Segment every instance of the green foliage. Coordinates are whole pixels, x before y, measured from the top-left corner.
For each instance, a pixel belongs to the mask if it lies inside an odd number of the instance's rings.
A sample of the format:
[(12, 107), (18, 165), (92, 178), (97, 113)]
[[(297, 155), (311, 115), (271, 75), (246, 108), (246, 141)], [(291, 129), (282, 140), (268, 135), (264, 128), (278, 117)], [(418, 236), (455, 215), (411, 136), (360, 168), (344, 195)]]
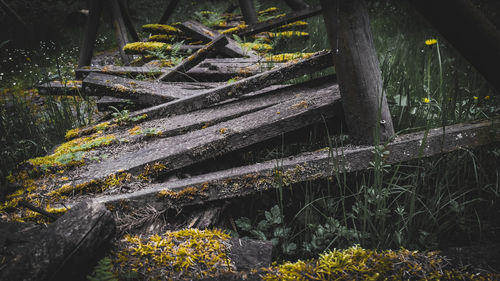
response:
[(153, 50), (147, 50), (146, 52), (150, 55), (157, 59), (172, 62), (173, 66), (178, 64), (182, 61), (183, 57), (180, 53), (181, 48), (184, 43), (184, 41), (180, 41), (175, 43), (171, 45), (171, 49), (166, 49), (170, 46), (169, 45), (165, 45), (165, 46), (157, 50), (151, 51)]
[(142, 115), (140, 116), (130, 117), (129, 111), (127, 110), (123, 110), (121, 111), (116, 108), (116, 107), (111, 106), (109, 107), (115, 111), (115, 112), (112, 113), (112, 117), (113, 116), (115, 121), (120, 124), (133, 123), (137, 122), (146, 118), (148, 116)]
[(216, 27), (221, 26), (225, 24), (225, 21), (220, 12), (214, 11), (201, 11), (199, 12), (195, 12), (194, 14), (194, 18), (198, 21), (204, 25), (208, 27)]
[(106, 258), (101, 259), (95, 267), (92, 275), (87, 276), (88, 281), (118, 281), (113, 271), (113, 267), (112, 260), (108, 257), (104, 257)]
[(235, 221), (236, 225), (243, 231), (249, 233), (254, 238), (260, 240), (270, 240), (275, 247), (279, 245), (280, 252), (285, 255), (291, 255), (295, 253), (297, 247), (295, 243), (289, 243), (288, 239), (291, 233), (291, 228), (285, 226), (282, 213), (278, 205), (276, 205), (269, 211), (265, 211), (265, 219), (261, 220), (256, 226), (252, 226), (250, 219), (246, 217), (241, 217)]

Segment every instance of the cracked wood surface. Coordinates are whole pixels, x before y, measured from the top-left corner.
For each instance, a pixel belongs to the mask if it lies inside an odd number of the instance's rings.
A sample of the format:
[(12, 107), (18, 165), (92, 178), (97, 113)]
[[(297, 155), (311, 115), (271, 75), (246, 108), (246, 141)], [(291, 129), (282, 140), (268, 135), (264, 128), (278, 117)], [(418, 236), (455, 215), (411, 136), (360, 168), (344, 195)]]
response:
[(76, 185), (94, 180), (101, 180), (114, 174), (118, 171), (123, 172), (128, 172), (134, 175), (142, 173), (147, 165), (152, 165), (156, 163), (164, 164), (166, 168), (161, 173), (165, 173), (179, 169), (207, 159), (233, 151), (318, 122), (322, 122), (324, 118), (330, 118), (340, 111), (337, 85), (335, 84), (320, 89), (314, 92), (303, 93), (289, 100), (203, 129), (176, 136), (157, 139), (148, 143), (139, 142), (128, 145), (118, 146), (118, 150), (105, 149), (110, 157), (101, 161), (93, 162), (79, 168), (76, 177), (72, 179), (72, 184)]
[[(108, 206), (126, 206), (131, 209), (142, 206), (146, 202), (158, 209), (203, 204), (211, 201), (235, 198), (251, 194), (276, 187), (275, 178), (279, 174), (285, 186), (297, 183), (335, 176), (336, 172), (340, 173), (364, 170), (370, 167), (370, 163), (373, 159), (374, 146), (357, 146), (340, 148), (331, 150), (327, 149), (305, 153), (292, 157), (255, 164), (211, 173), (171, 182), (152, 184), (150, 186), (134, 193), (100, 197), (95, 200)], [(385, 146), (385, 150), (390, 152), (384, 160), (384, 164), (391, 164), (454, 151), (466, 148), (472, 148), (500, 141), (500, 119), (497, 119), (458, 124), (440, 128), (403, 135), (397, 137)], [(188, 188), (190, 192), (187, 196), (160, 196), (161, 192), (168, 191), (169, 194), (183, 195)], [(277, 162), (282, 164), (277, 168)]]
[(282, 83), (301, 76), (307, 74), (322, 70), (332, 65), (331, 52), (319, 52), (314, 55), (306, 59), (300, 60), (296, 63), (286, 64), (278, 68), (263, 72), (247, 78), (193, 95), (188, 97), (183, 98), (155, 106), (141, 110), (133, 112), (130, 117), (140, 116), (147, 113), (148, 118), (156, 118), (169, 115), (186, 113), (205, 108), (228, 99), (237, 97), (244, 94), (259, 90), (271, 85)]

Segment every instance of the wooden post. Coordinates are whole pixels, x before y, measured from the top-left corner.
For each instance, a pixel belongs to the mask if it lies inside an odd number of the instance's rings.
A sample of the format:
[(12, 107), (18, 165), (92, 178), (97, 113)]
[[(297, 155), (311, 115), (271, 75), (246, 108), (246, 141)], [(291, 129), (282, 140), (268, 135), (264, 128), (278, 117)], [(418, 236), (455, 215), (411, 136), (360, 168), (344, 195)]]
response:
[(158, 23), (161, 24), (166, 24), (168, 20), (172, 14), (180, 0), (171, 0), (168, 5), (161, 18)]
[(118, 3), (120, 7), (121, 14), (122, 14), (125, 25), (133, 41), (137, 42), (141, 40), (140, 39), (134, 27), (129, 14), (127, 5), (126, 0), (118, 0)]
[(253, 4), (253, 0), (239, 0), (239, 4), (244, 20), (247, 25), (252, 25), (257, 23), (258, 22), (257, 15), (255, 8)]
[(469, 61), (499, 93), (500, 91), (500, 80), (498, 76), (498, 67), (500, 64), (500, 31), (468, 0), (443, 0), (439, 1), (425, 0), (410, 0), (411, 4)]
[(228, 42), (226, 35), (219, 35), (204, 47), (185, 59), (179, 64), (170, 71), (164, 74), (157, 79), (165, 82), (171, 81), (175, 81), (180, 78), (186, 75), (186, 72), (197, 65), (201, 62), (220, 47), (225, 46)]
[(108, 0), (109, 2), (110, 11), (112, 15), (112, 23), (115, 33), (118, 44), (120, 55), (124, 64), (127, 65), (132, 61), (132, 57), (126, 54), (123, 49), (125, 45), (129, 43), (127, 31), (121, 11), (119, 3), (118, 4), (119, 0)]
[(333, 52), (334, 62), (341, 93), (347, 126), (350, 134), (356, 143), (370, 144), (389, 140), (394, 133), (391, 117), (383, 89), (381, 73), (371, 33), (367, 8), (364, 0), (335, 1), (321, 0), (324, 18), (331, 47)]
[(94, 45), (96, 39), (100, 21), (100, 17), (102, 13), (103, 7), (104, 2), (100, 0), (91, 0), (88, 18), (86, 28), (80, 50), (80, 55), (78, 64), (78, 68), (90, 65), (93, 53)]

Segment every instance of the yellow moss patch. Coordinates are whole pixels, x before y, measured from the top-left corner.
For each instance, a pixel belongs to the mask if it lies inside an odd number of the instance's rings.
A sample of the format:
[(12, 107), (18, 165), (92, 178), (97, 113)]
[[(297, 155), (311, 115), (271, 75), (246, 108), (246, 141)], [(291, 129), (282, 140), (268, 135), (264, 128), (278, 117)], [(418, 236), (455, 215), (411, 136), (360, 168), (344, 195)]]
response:
[(138, 178), (146, 181), (150, 181), (153, 177), (156, 177), (160, 175), (163, 171), (167, 170), (167, 166), (165, 164), (158, 162), (155, 163), (151, 165), (149, 164), (148, 163), (145, 167), (143, 173), (140, 174), (136, 177)]
[(112, 144), (117, 138), (113, 135), (98, 137), (94, 135), (89, 137), (84, 137), (75, 139), (62, 144), (57, 148), (53, 154), (28, 160), (35, 168), (40, 168), (43, 170), (50, 168), (70, 166), (77, 165), (83, 163), (84, 152), (95, 148)]
[(249, 42), (245, 42), (247, 43), (242, 43), (240, 44), (243, 48), (248, 49), (249, 49), (260, 52), (266, 52), (272, 50), (273, 48), (272, 46), (268, 44), (257, 43)]
[(411, 280), (496, 280), (492, 274), (488, 277), (470, 274), (466, 272), (453, 269), (446, 269), (448, 266), (447, 262), (436, 252), (421, 253), (416, 251), (411, 251), (404, 249), (397, 251), (386, 250), (381, 252), (363, 249), (356, 246), (345, 250), (336, 250), (320, 255), (318, 259), (305, 261), (299, 261), (292, 263), (286, 263), (265, 269), (268, 273), (263, 278), (263, 280)]
[(147, 52), (148, 51), (154, 52), (155, 51), (164, 50), (168, 50), (167, 51), (172, 49), (172, 46), (168, 44), (160, 42), (133, 42), (135, 43), (130, 43), (124, 46), (123, 50), (128, 54), (143, 54)]
[(270, 38), (290, 38), (295, 37), (304, 38), (308, 38), (310, 33), (298, 31), (284, 31), (282, 32), (262, 32)]
[(175, 35), (161, 34), (157, 34), (159, 35), (153, 35), (148, 38), (148, 41), (151, 42), (166, 42), (168, 43), (173, 41), (177, 39), (178, 37)]
[(249, 26), (247, 25), (243, 23), (243, 24), (238, 25), (235, 27), (227, 29), (221, 32), (221, 34), (234, 34), (238, 32), (247, 28)]
[(168, 34), (176, 34), (180, 32), (179, 29), (169, 25), (159, 24), (147, 24), (142, 26), (142, 29), (147, 32), (155, 33)]
[(87, 135), (93, 133), (106, 131), (107, 130), (113, 126), (110, 122), (102, 122), (90, 128), (82, 129), (83, 128), (78, 128), (72, 129), (67, 131), (65, 136), (66, 140), (70, 140), (75, 138), (81, 135)]
[(288, 29), (299, 28), (303, 28), (307, 26), (308, 24), (307, 22), (303, 21), (298, 21), (294, 22), (284, 25), (278, 28), (281, 29)]
[(286, 62), (297, 59), (303, 59), (311, 57), (314, 53), (284, 53), (282, 54), (278, 54), (274, 55), (266, 56), (266, 61), (273, 62)]
[(226, 128), (220, 128), (219, 131), (220, 134), (225, 134), (226, 133), (228, 129)]
[(84, 194), (92, 192), (102, 192), (110, 188), (118, 186), (124, 182), (129, 181), (133, 176), (129, 173), (123, 172), (115, 174), (109, 176), (103, 180), (93, 180), (83, 183), (76, 185), (65, 184), (58, 189), (52, 191), (48, 193), (48, 196), (52, 198), (55, 201), (61, 200), (61, 197), (67, 195)]
[(114, 262), (119, 273), (126, 273), (132, 271), (137, 272), (149, 279), (174, 280), (185, 279), (183, 280), (208, 277), (214, 277), (223, 272), (229, 271), (233, 269), (228, 254), (228, 243), (229, 235), (217, 229), (211, 230), (183, 229), (183, 230), (172, 232), (167, 232), (160, 235), (156, 234), (145, 238), (137, 236), (125, 235), (121, 242), (122, 249), (116, 252), (113, 256)]
[(136, 126), (128, 130), (128, 133), (131, 135), (138, 135), (142, 133), (142, 128), (140, 126)]
[(204, 184), (201, 188), (191, 187), (187, 187), (179, 191), (172, 191), (167, 189), (163, 190), (158, 193), (158, 197), (167, 199), (176, 200), (192, 200), (197, 197), (201, 196), (202, 197), (206, 197), (207, 195), (204, 191), (208, 190), (208, 184), (205, 185)]
[(278, 8), (276, 7), (270, 7), (270, 8), (263, 10), (259, 11), (258, 14), (262, 16), (267, 15), (274, 13), (278, 11)]

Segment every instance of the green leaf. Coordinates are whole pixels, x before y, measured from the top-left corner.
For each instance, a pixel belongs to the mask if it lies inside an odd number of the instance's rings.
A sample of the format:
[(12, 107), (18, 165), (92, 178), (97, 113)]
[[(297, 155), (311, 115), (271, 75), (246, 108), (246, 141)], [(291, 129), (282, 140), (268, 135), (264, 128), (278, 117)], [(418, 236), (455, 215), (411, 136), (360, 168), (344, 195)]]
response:
[(238, 227), (245, 231), (250, 231), (252, 228), (251, 223), (249, 218), (245, 217), (238, 218), (235, 222)]

